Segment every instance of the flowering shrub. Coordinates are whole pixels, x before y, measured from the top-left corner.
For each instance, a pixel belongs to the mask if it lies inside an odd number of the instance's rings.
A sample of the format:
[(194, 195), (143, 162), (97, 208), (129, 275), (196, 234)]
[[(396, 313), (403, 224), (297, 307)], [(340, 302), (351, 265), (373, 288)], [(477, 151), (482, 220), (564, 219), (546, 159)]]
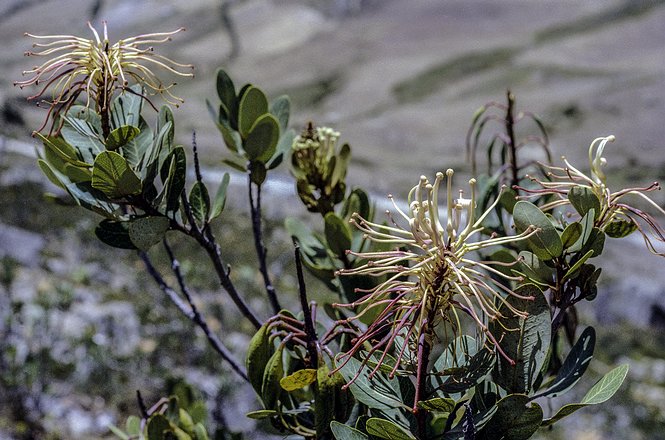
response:
[[(405, 205), (389, 195), (394, 208), (378, 216), (366, 191), (345, 185), (351, 149), (347, 143), (338, 148), (339, 131), (310, 124), (298, 137), (289, 126), (290, 102), (286, 96), (270, 101), (261, 89), (248, 83), (239, 89), (222, 69), (216, 74), (218, 100), (207, 105), (230, 156), (223, 162), (246, 175), (254, 245), (271, 319), (261, 320), (234, 283), (229, 264), (234, 252), (218, 243), (211, 224), (222, 222), (230, 175), (225, 173), (213, 197), (201, 173), (196, 145), (193, 141), (193, 181), (189, 181), (186, 149), (174, 143), (175, 120), (167, 105), (160, 108), (152, 128), (143, 106), (149, 91), (162, 94), (169, 104), (180, 102), (150, 68), (186, 77), (189, 67), (157, 55), (149, 45), (167, 41), (176, 31), (129, 38), (110, 44), (105, 27), (102, 39), (92, 27), (93, 41), (71, 36), (37, 37), (40, 56), (53, 57), (29, 72), (31, 78), (16, 84), (23, 87), (46, 83), (31, 99), (44, 101), (50, 110), (41, 129), (51, 123), (49, 134), (36, 133), (45, 146), (38, 163), (43, 172), (81, 206), (103, 216), (95, 232), (99, 239), (110, 246), (137, 251), (151, 277), (169, 300), (206, 335), (209, 342), (234, 373), (254, 387), (262, 407), (247, 416), (268, 420), (277, 431), (314, 439), (525, 439), (585, 406), (604, 402), (618, 390), (628, 370), (626, 365), (611, 370), (579, 401), (545, 413), (543, 403), (575, 386), (591, 362), (596, 342), (592, 326), (578, 330), (573, 308), (578, 301), (595, 299), (601, 268), (589, 262), (602, 254), (606, 237), (622, 238), (639, 229), (650, 251), (662, 256), (654, 242), (665, 241), (663, 229), (649, 213), (624, 201), (628, 195), (635, 195), (661, 214), (665, 212), (645, 195), (659, 185), (609, 191), (602, 169), (604, 148), (613, 137), (598, 138), (589, 148), (590, 176), (564, 160), (565, 167), (520, 162), (519, 150), (531, 145), (515, 138), (514, 126), (520, 122), (511, 93), (506, 105), (491, 104), (476, 114), (467, 140), (474, 165), (477, 146), (490, 121), (503, 120), (505, 130), (493, 136), (487, 149), (491, 174), (469, 180), (470, 197), (456, 196), (452, 170), (437, 173), (433, 182), (423, 175), (409, 193)], [(286, 294), (277, 295), (268, 266), (262, 226), (262, 189), (271, 171), (289, 162), (297, 193), (309, 213), (320, 218), (322, 233), (312, 232), (301, 220), (287, 219), (284, 226), (294, 238), (298, 285), (292, 289), (300, 307), (292, 311), (282, 305)], [(242, 365), (199, 310), (168, 238), (174, 233), (192, 238), (211, 262), (220, 285), (255, 332)], [(129, 420), (126, 429), (112, 428), (121, 439), (208, 439), (199, 407), (174, 395), (148, 408), (140, 399), (142, 414)], [(320, 316), (318, 305), (309, 301), (303, 272), (306, 268), (340, 298)], [(147, 251), (160, 243), (171, 263), (174, 287), (153, 263)], [(542, 147), (548, 163), (549, 152), (542, 124), (535, 119), (539, 133), (527, 139)], [(501, 151), (498, 170), (492, 170), (492, 158), (497, 144)]]

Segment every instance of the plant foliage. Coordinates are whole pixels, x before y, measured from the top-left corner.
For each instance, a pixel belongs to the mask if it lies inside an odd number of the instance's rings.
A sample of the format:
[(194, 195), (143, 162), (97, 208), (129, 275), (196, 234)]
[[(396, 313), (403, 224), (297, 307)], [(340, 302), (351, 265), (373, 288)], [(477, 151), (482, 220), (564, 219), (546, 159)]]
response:
[[(239, 89), (221, 68), (216, 77), (217, 100), (207, 105), (228, 154), (223, 163), (246, 176), (257, 260), (272, 317), (262, 320), (235, 286), (227, 261), (233, 261), (233, 250), (219, 245), (210, 227), (213, 220), (220, 223), (234, 174), (226, 173), (213, 193), (201, 174), (196, 143), (191, 155), (175, 141), (175, 118), (167, 105), (150, 117), (143, 110), (145, 84), (117, 87), (108, 111), (73, 105), (54, 115), (57, 134), (37, 134), (44, 146), (38, 162), (41, 170), (79, 205), (102, 216), (95, 235), (108, 246), (138, 250), (151, 277), (181, 312), (204, 332), (213, 349), (254, 389), (259, 403), (247, 417), (267, 421), (275, 430), (312, 439), (524, 439), (586, 406), (603, 403), (619, 390), (629, 368), (621, 365), (605, 375), (579, 403), (568, 403), (551, 414), (545, 400), (563, 395), (577, 384), (593, 359), (596, 335), (590, 326), (578, 330), (574, 304), (597, 297), (604, 241), (640, 231), (653, 251), (652, 240), (663, 241), (663, 230), (651, 215), (620, 200), (630, 194), (644, 195), (657, 186), (610, 191), (601, 170), (603, 149), (612, 138), (600, 138), (591, 145), (588, 176), (567, 162), (564, 168), (551, 165), (543, 123), (529, 113), (515, 114), (515, 97), (509, 93), (507, 105), (486, 105), (474, 117), (467, 141), (474, 161), (491, 121), (502, 120), (502, 128), (487, 141), (488, 174), (470, 180), (471, 198), (453, 197), (453, 170), (437, 174), (433, 182), (423, 176), (411, 191), (408, 206), (396, 200), (387, 217), (377, 219), (367, 190), (347, 187), (346, 177), (352, 151), (348, 144), (338, 147), (339, 132), (309, 123), (298, 137), (289, 127), (290, 103), (287, 97), (269, 98), (258, 86), (247, 84)], [(194, 240), (211, 261), (221, 287), (255, 331), (246, 351), (244, 367), (199, 311), (167, 239), (170, 234), (182, 234)], [(298, 284), (278, 295), (273, 286), (262, 231), (261, 188), (279, 165), (289, 165), (297, 194), (313, 220), (286, 219), (285, 228), (294, 239)], [(204, 414), (197, 405), (172, 396), (112, 431), (121, 438), (208, 440)], [(545, 164), (521, 163), (519, 152), (530, 146), (516, 137), (515, 126), (523, 116), (535, 121), (535, 135), (527, 136), (544, 153)], [(320, 307), (308, 300), (303, 268), (322, 281), (339, 300)], [(168, 284), (145, 252), (161, 243), (172, 264), (175, 288)], [(86, 94), (101, 99), (93, 80)], [(495, 170), (497, 147), (500, 167)], [(438, 206), (440, 192), (446, 203)]]

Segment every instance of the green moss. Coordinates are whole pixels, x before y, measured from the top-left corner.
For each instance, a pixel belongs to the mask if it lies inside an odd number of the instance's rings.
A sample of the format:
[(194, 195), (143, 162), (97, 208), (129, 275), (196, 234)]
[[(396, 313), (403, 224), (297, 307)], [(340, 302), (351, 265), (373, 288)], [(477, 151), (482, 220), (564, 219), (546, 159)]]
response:
[(319, 105), (329, 96), (334, 93), (343, 82), (342, 74), (338, 73), (330, 73), (326, 76), (323, 76), (311, 82), (298, 85), (294, 87), (281, 90), (279, 94), (284, 94), (288, 95), (292, 103), (292, 108), (315, 108)]
[(665, 4), (665, 0), (630, 0), (622, 2), (615, 6), (599, 12), (564, 24), (551, 27), (537, 33), (536, 38), (536, 42), (544, 42), (561, 38), (569, 38), (574, 34), (580, 34), (598, 30), (605, 27), (615, 25), (619, 22), (626, 20), (635, 18), (649, 12), (653, 9)]
[(509, 63), (519, 49), (510, 47), (490, 49), (492, 50), (466, 54), (435, 65), (417, 75), (394, 86), (393, 92), (399, 103), (416, 102), (429, 95), (445, 87), (447, 83), (458, 81), (472, 73), (476, 74), (481, 71), (492, 69), (500, 65)]

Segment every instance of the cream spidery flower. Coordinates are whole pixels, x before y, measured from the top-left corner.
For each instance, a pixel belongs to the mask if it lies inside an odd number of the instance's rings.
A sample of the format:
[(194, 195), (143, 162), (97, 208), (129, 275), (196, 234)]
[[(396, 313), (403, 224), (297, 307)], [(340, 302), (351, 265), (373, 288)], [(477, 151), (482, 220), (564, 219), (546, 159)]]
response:
[(585, 174), (571, 164), (566, 158), (562, 157), (565, 167), (542, 165), (551, 171), (546, 175), (552, 180), (548, 181), (541, 181), (532, 177), (531, 180), (537, 182), (543, 189), (533, 189), (519, 188), (530, 195), (555, 194), (559, 198), (541, 207), (545, 211), (570, 204), (569, 191), (574, 188), (586, 188), (592, 191), (600, 201), (600, 211), (595, 222), (595, 226), (605, 231), (615, 221), (626, 221), (634, 225), (641, 233), (649, 251), (657, 255), (665, 256), (665, 252), (658, 252), (652, 240), (665, 242), (665, 231), (655, 218), (648, 213), (636, 207), (626, 204), (623, 200), (624, 196), (633, 195), (639, 197), (661, 214), (665, 215), (665, 210), (651, 199), (645, 193), (661, 189), (660, 183), (655, 182), (645, 187), (631, 187), (614, 192), (607, 186), (607, 177), (602, 169), (607, 166), (607, 161), (603, 154), (608, 143), (615, 141), (615, 136), (597, 137), (591, 144), (588, 151), (590, 175)]
[[(365, 275), (377, 277), (387, 276), (386, 280), (370, 290), (355, 289), (357, 293), (365, 293), (363, 297), (349, 304), (339, 304), (338, 307), (361, 308), (357, 314), (345, 321), (355, 321), (374, 311), (378, 311), (378, 316), (356, 340), (351, 350), (342, 356), (348, 358), (364, 347), (370, 347), (366, 360), (376, 351), (382, 354), (374, 373), (399, 336), (408, 341), (419, 341), (423, 334), (433, 334), (432, 329), (443, 323), (455, 333), (462, 326), (460, 312), (469, 317), (480, 333), (485, 335), (485, 342), (491, 349), (495, 348), (509, 360), (488, 328), (488, 322), (501, 317), (500, 306), (518, 316), (527, 316), (523, 311), (517, 310), (506, 301), (507, 294), (530, 300), (534, 298), (520, 296), (507, 287), (511, 281), (522, 280), (497, 270), (496, 266), (512, 265), (493, 261), (479, 261), (474, 252), (496, 246), (501, 246), (527, 239), (538, 231), (533, 227), (516, 236), (479, 238), (483, 221), (493, 210), (497, 202), (478, 216), (475, 209), (476, 202), (475, 179), (470, 179), (471, 199), (465, 199), (461, 190), (459, 198), (454, 198), (452, 187), (453, 169), (448, 169), (446, 174), (438, 173), (432, 185), (424, 175), (408, 195), (408, 209), (405, 213), (389, 195), (398, 218), (388, 211), (389, 225), (375, 223), (355, 215), (351, 221), (371, 241), (395, 246), (392, 250), (373, 252), (348, 252), (366, 263), (356, 268), (338, 271), (340, 275)], [(440, 186), (445, 178), (447, 203), (445, 220), (441, 222), (438, 200)], [(405, 350), (409, 344), (405, 343), (397, 352), (393, 375), (405, 357)], [(496, 282), (491, 276), (501, 279), (504, 283)]]
[(178, 76), (189, 77), (193, 76), (193, 65), (181, 64), (154, 52), (153, 45), (170, 41), (172, 36), (184, 30), (184, 27), (171, 32), (145, 34), (120, 40), (111, 45), (108, 38), (107, 23), (103, 22), (103, 39), (95, 28), (88, 22), (94, 38), (87, 39), (71, 35), (35, 35), (27, 33), (25, 35), (43, 42), (34, 43), (33, 47), (41, 49), (40, 51), (27, 51), (26, 56), (50, 57), (47, 61), (21, 73), (32, 76), (28, 80), (14, 82), (21, 88), (28, 86), (43, 86), (37, 93), (27, 99), (32, 100), (42, 100), (49, 108), (49, 113), (39, 132), (43, 129), (52, 113), (54, 117), (67, 111), (82, 92), (87, 95), (86, 107), (90, 107), (91, 101), (95, 102), (96, 110), (102, 115), (107, 112), (115, 91), (127, 90), (132, 81), (148, 88), (150, 93), (159, 94), (171, 105), (178, 105), (184, 101), (169, 91), (176, 83), (164, 84), (151, 68), (158, 67)]

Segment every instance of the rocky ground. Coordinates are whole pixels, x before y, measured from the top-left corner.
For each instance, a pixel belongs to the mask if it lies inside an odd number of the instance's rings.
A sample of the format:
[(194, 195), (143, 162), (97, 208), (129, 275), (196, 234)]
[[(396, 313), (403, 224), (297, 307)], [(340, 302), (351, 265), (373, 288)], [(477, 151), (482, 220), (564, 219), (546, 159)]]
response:
[[(665, 2), (655, 0), (529, 1), (346, 0), (237, 0), (227, 10), (238, 32), (239, 54), (231, 60), (231, 39), (220, 18), (220, 2), (211, 0), (109, 0), (103, 2), (95, 20), (108, 19), (111, 39), (149, 31), (188, 28), (163, 49), (176, 59), (196, 64), (196, 79), (182, 80), (179, 94), (188, 100), (176, 113), (180, 142), (188, 144), (194, 129), (207, 165), (217, 165), (225, 152), (205, 110), (205, 98), (214, 92), (214, 71), (221, 65), (240, 81), (257, 83), (272, 96), (287, 92), (293, 99), (292, 125), (297, 128), (310, 119), (336, 127), (353, 147), (352, 182), (372, 189), (377, 196), (388, 192), (404, 195), (420, 176), (453, 166), (468, 175), (464, 141), (472, 113), (487, 100), (502, 100), (508, 87), (517, 95), (518, 106), (540, 114), (548, 127), (555, 158), (563, 154), (584, 168), (588, 143), (596, 136), (614, 134), (618, 140), (608, 148), (610, 179), (619, 184), (639, 184), (665, 178), (665, 56)], [(20, 368), (14, 377), (28, 381), (47, 409), (46, 425), (66, 438), (100, 437), (118, 412), (125, 414), (135, 387), (159, 390), (158, 374), (194, 360), (188, 359), (151, 370), (150, 362), (166, 357), (178, 337), (186, 337), (189, 327), (165, 304), (153, 309), (156, 289), (138, 274), (135, 260), (100, 247), (92, 238), (93, 218), (75, 221), (65, 208), (53, 208), (41, 199), (44, 181), (32, 161), (14, 152), (29, 150), (30, 132), (45, 114), (24, 101), (28, 93), (10, 85), (35, 61), (21, 56), (31, 42), (20, 35), (26, 31), (39, 34), (71, 33), (88, 35), (85, 22), (95, 2), (80, 0), (1, 0), (0, 5), (0, 144), (1, 184), (0, 249), (5, 275), (0, 311), (24, 304), (13, 316), (21, 317), (14, 338), (28, 338), (19, 357), (33, 370)], [(622, 361), (632, 363), (629, 386), (622, 389), (612, 405), (578, 413), (569, 433), (557, 427), (547, 438), (621, 439), (664, 438), (658, 427), (665, 426), (665, 349), (655, 330), (665, 326), (665, 275), (662, 262), (645, 254), (638, 240), (609, 243), (610, 260), (598, 299), (582, 311), (589, 322), (597, 322), (604, 339), (596, 373)], [(203, 344), (190, 356), (207, 360), (188, 377), (212, 397), (219, 388), (235, 389), (233, 383), (220, 383)], [(131, 377), (117, 376), (117, 386), (128, 391), (124, 400), (101, 386), (95, 399), (83, 391), (105, 371), (122, 371), (130, 368), (145, 372)], [(252, 428), (240, 413), (248, 409), (248, 390), (241, 390), (228, 407), (238, 412), (227, 417), (244, 429)], [(54, 380), (44, 376), (42, 360), (59, 369)], [(266, 202), (271, 217), (281, 217), (289, 204), (272, 207)], [(251, 269), (235, 273), (250, 287), (253, 281)], [(272, 196), (282, 198), (291, 185), (276, 185)], [(49, 348), (55, 358), (40, 360), (41, 347)], [(86, 344), (77, 352), (68, 352), (74, 342)], [(0, 410), (0, 439), (7, 413)], [(241, 333), (236, 334), (238, 348), (246, 344)], [(132, 360), (141, 352), (143, 361)]]

